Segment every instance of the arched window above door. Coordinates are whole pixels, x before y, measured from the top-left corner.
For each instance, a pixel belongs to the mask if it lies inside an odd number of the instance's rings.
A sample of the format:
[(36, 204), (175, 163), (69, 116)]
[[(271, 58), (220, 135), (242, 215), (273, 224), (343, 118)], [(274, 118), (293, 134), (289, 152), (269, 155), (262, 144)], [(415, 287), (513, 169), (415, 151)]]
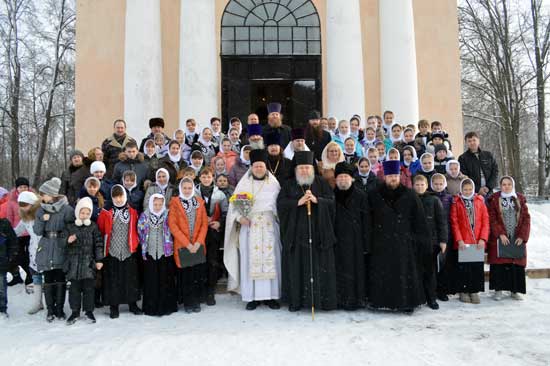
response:
[(319, 17), (316, 9), (311, 0), (230, 0), (224, 11), (221, 28), (221, 55), (321, 55), (321, 34)]

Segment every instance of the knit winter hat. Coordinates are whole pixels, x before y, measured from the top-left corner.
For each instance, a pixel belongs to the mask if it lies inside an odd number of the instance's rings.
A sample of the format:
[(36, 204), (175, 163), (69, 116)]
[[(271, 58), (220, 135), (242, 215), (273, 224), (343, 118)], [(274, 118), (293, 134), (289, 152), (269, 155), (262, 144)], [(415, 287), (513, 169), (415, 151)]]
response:
[(73, 157), (77, 155), (82, 156), (80, 157), (84, 158), (84, 154), (79, 150), (75, 149), (76, 150), (72, 150), (69, 155), (71, 161)]
[(60, 179), (56, 177), (54, 177), (49, 180), (46, 181), (40, 186), (39, 191), (40, 192), (48, 195), (54, 197), (59, 195), (60, 188), (62, 183)]
[(24, 191), (19, 194), (17, 199), (18, 203), (25, 203), (30, 205), (34, 205), (38, 200), (38, 197), (32, 192), (28, 191)]
[[(75, 225), (80, 226), (85, 225), (83, 226), (88, 226), (92, 223), (91, 222), (90, 218), (93, 211), (93, 204), (91, 198), (88, 197), (84, 197), (79, 200), (76, 205), (75, 210), (75, 215), (76, 219), (75, 221)], [(90, 217), (84, 220), (80, 220), (80, 211), (85, 208), (86, 208), (90, 210)]]
[(19, 188), (17, 187), (25, 185), (27, 186), (30, 186), (30, 183), (28, 179), (24, 177), (18, 177), (15, 181), (15, 188)]
[(91, 164), (90, 169), (90, 173), (93, 174), (99, 171), (106, 172), (106, 168), (105, 164), (101, 161), (95, 161)]

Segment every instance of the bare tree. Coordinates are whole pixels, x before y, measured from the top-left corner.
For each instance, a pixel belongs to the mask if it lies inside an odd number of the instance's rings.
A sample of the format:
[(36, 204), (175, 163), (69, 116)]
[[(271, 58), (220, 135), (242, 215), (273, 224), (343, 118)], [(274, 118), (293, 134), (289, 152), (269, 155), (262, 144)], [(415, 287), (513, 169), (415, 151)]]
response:
[(459, 9), (461, 56), (463, 67), (463, 84), (469, 88), (477, 90), (484, 103), (491, 106), (486, 110), (464, 111), (475, 117), (488, 121), (494, 125), (502, 135), (499, 139), (504, 142), (504, 171), (514, 176), (519, 190), (522, 189), (523, 179), (520, 158), (520, 135), (521, 119), (525, 111), (528, 94), (528, 86), (533, 78), (526, 72), (522, 64), (522, 52), (524, 52), (520, 32), (512, 23), (510, 12), (510, 2), (506, 0), (463, 0)]

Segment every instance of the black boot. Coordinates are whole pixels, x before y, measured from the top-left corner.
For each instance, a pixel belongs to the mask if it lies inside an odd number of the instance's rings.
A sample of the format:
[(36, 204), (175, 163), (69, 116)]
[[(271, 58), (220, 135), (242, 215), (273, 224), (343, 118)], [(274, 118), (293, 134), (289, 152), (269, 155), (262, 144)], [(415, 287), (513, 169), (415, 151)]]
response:
[(208, 306), (212, 306), (216, 305), (216, 303), (214, 291), (212, 288), (211, 291), (210, 289), (206, 298), (206, 303)]
[(96, 323), (96, 320), (94, 315), (93, 312), (89, 311), (87, 312), (85, 312), (86, 318), (87, 318), (89, 323)]
[(280, 309), (280, 305), (278, 301), (276, 300), (267, 300), (263, 302), (265, 303), (264, 304), (268, 306), (269, 308), (273, 310), (277, 310)]
[(73, 309), (72, 313), (68, 319), (67, 318), (66, 324), (69, 325), (73, 325), (77, 320), (80, 316), (80, 311), (74, 311)]
[(44, 295), (47, 309), (47, 320), (48, 322), (52, 322), (54, 320), (55, 316), (55, 293), (54, 295), (55, 290), (54, 285), (50, 283), (45, 283), (43, 286), (44, 291)]
[(113, 319), (119, 318), (119, 312), (118, 305), (111, 305), (110, 308), (110, 318)]
[(141, 315), (143, 314), (142, 310), (138, 307), (136, 302), (134, 302), (129, 304), (129, 311), (135, 315)]
[(18, 272), (17, 273), (13, 275), (13, 277), (11, 281), (9, 281), (7, 285), (10, 287), (18, 284), (23, 283), (23, 280)]
[(252, 302), (248, 302), (246, 306), (246, 310), (255, 310), (259, 304), (259, 302), (257, 301), (250, 301)]
[(56, 284), (56, 290), (55, 311), (55, 316), (59, 319), (63, 319), (63, 321), (66, 317), (63, 308), (64, 310), (64, 306), (66, 295), (66, 283), (64, 282), (60, 282)]
[(103, 304), (101, 298), (101, 289), (97, 289), (96, 287), (95, 292), (95, 308), (102, 308), (103, 306)]

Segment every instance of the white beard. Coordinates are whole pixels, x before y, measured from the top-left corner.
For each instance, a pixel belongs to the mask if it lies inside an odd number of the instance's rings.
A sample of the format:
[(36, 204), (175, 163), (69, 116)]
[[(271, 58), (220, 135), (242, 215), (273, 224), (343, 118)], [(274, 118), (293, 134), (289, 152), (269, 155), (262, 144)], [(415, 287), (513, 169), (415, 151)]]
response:
[(311, 174), (311, 175), (306, 177), (302, 177), (296, 176), (296, 180), (298, 184), (298, 185), (302, 186), (306, 185), (310, 185), (314, 182), (315, 174)]

